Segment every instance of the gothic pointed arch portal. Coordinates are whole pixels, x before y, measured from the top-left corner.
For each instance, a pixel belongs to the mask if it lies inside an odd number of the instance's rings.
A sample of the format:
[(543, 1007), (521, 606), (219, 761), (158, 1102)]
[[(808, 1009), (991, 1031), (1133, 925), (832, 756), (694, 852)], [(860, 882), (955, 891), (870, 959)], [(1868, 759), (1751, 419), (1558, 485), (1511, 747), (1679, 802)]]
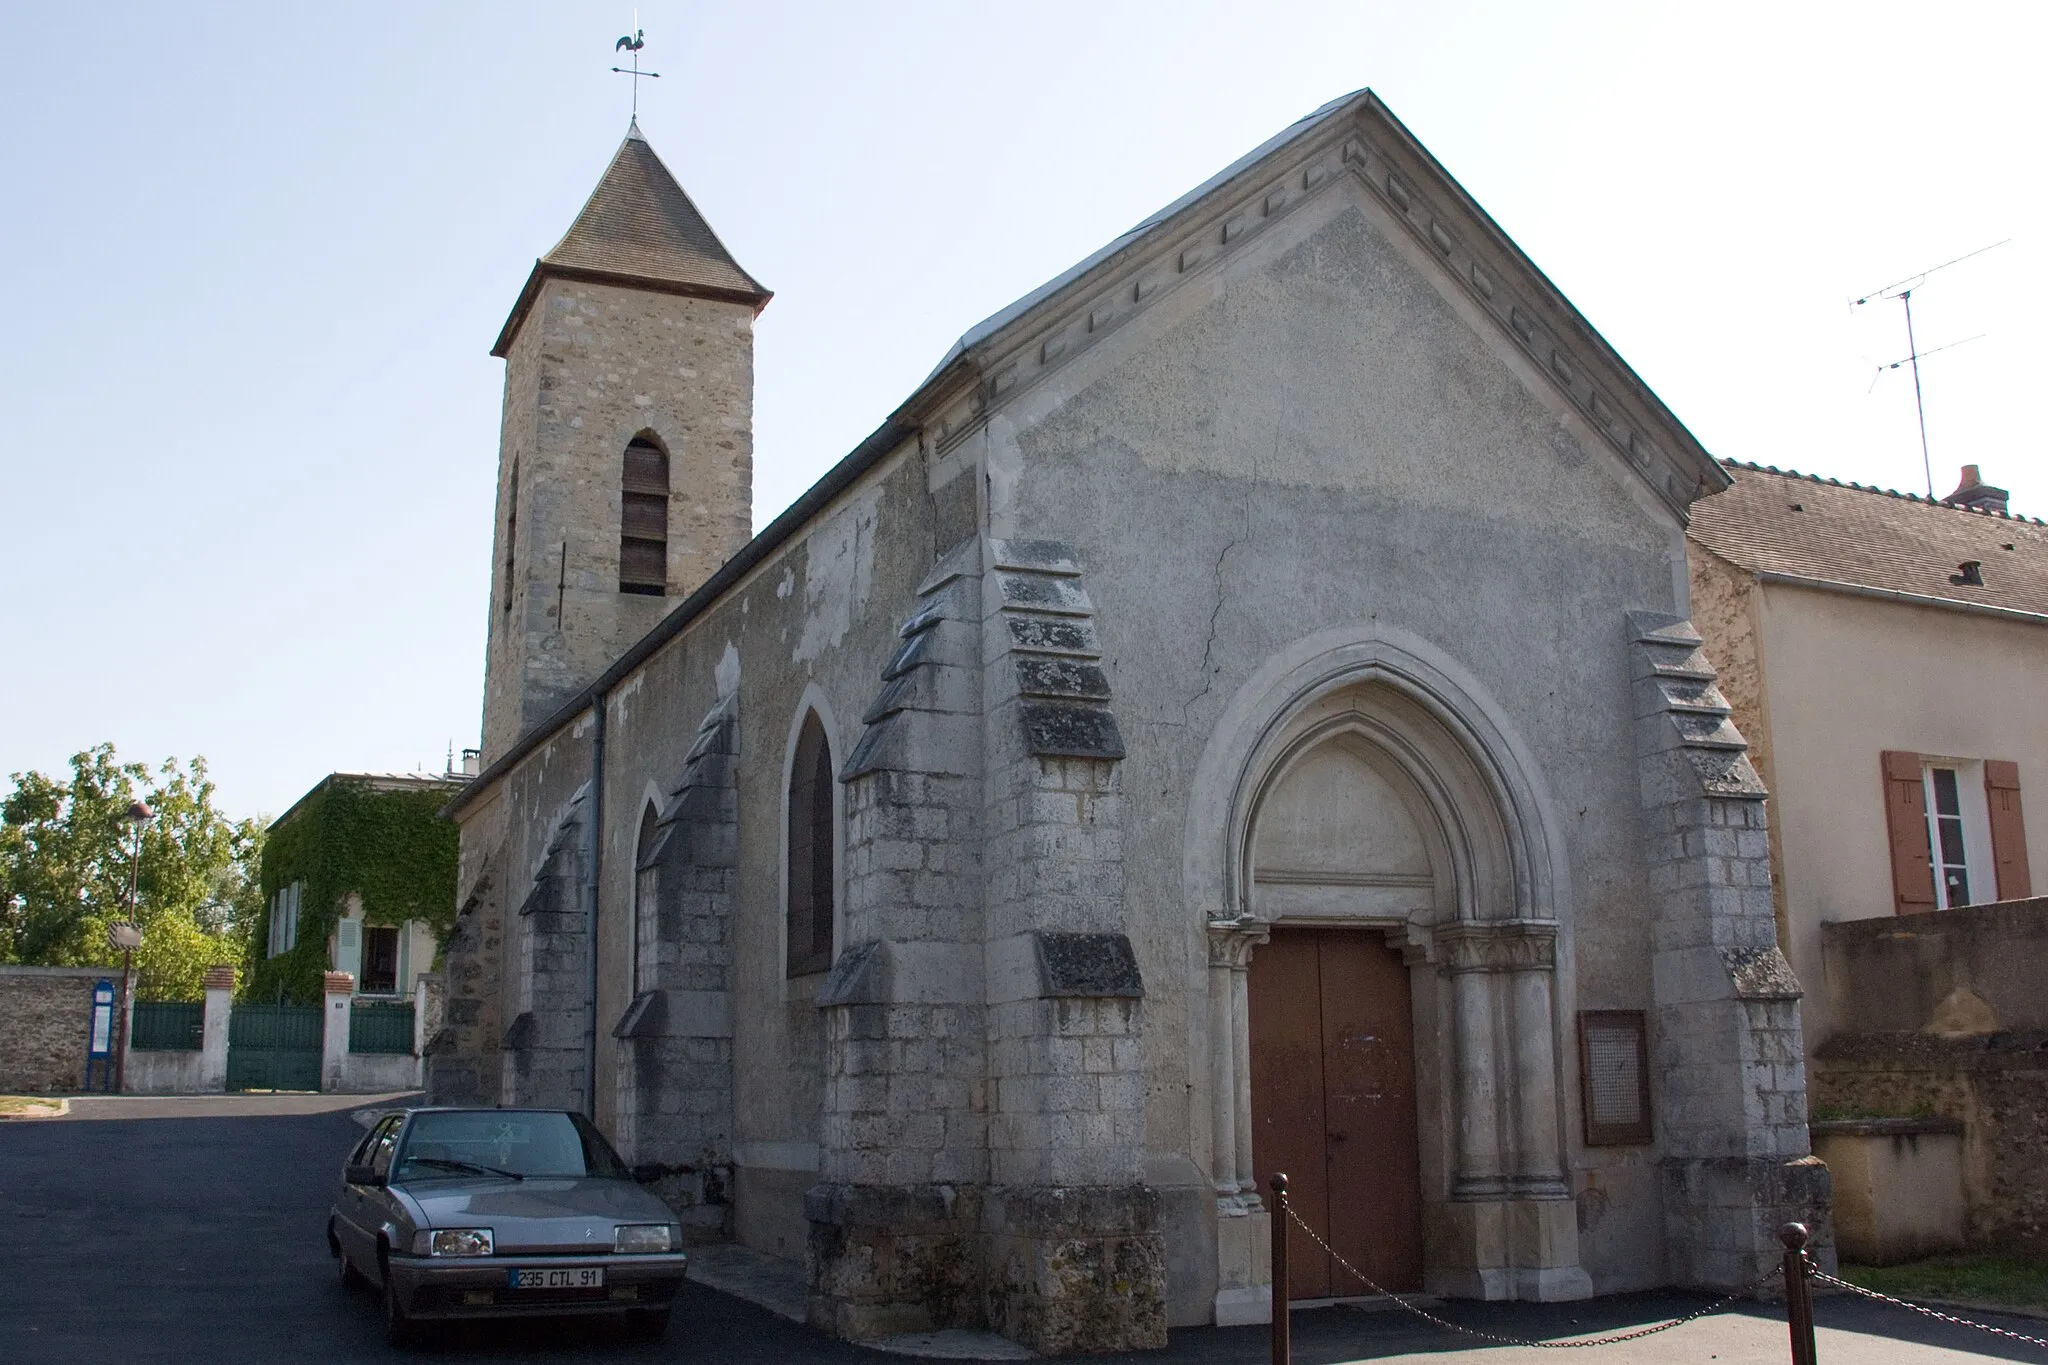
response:
[[(1225, 710), (1199, 769), (1184, 861), (1190, 900), (1208, 919), (1212, 1174), (1220, 1220), (1266, 1218), (1259, 1194), (1273, 1170), (1291, 1167), (1305, 1220), (1382, 1285), (1488, 1298), (1575, 1298), (1591, 1291), (1577, 1256), (1575, 1216), (1564, 1171), (1560, 1081), (1557, 889), (1563, 881), (1546, 802), (1496, 708), (1471, 680), (1420, 642), (1377, 637), (1307, 640), (1260, 670)], [(1295, 1273), (1291, 1298), (1369, 1293), (1318, 1255)], [(1219, 1320), (1260, 1284), (1256, 1266), (1237, 1273), (1228, 1234), (1219, 1237)]]

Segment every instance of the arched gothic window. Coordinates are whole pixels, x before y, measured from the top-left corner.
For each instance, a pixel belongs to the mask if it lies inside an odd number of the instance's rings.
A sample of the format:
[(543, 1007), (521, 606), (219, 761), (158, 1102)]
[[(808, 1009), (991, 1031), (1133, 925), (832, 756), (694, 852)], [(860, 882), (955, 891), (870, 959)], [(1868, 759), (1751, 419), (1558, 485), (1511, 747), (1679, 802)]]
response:
[(666, 558), (669, 492), (669, 456), (651, 437), (644, 435), (635, 437), (626, 447), (623, 464), (619, 591), (626, 593), (662, 596), (667, 594)]
[(651, 983), (641, 978), (649, 975), (658, 936), (655, 909), (657, 871), (646, 865), (655, 842), (658, 824), (658, 810), (650, 800), (645, 806), (636, 842), (633, 917), (635, 939), (633, 956), (635, 992), (651, 988)]
[(792, 977), (829, 969), (834, 955), (835, 866), (834, 775), (828, 740), (817, 713), (807, 713), (797, 743), (790, 773), (787, 812), (787, 974)]

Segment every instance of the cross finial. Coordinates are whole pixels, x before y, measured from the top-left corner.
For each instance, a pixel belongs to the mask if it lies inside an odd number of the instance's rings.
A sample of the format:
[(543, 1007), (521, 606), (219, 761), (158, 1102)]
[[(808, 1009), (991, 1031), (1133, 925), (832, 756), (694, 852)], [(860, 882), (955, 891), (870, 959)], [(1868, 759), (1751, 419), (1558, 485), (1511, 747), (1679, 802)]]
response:
[(630, 51), (633, 65), (629, 68), (611, 67), (614, 73), (629, 74), (633, 79), (632, 117), (637, 124), (637, 98), (638, 80), (642, 78), (659, 78), (659, 73), (640, 70), (638, 62), (640, 52), (644, 45), (644, 31), (638, 27), (636, 15), (636, 25), (632, 34), (620, 37), (615, 44), (615, 51), (623, 50)]

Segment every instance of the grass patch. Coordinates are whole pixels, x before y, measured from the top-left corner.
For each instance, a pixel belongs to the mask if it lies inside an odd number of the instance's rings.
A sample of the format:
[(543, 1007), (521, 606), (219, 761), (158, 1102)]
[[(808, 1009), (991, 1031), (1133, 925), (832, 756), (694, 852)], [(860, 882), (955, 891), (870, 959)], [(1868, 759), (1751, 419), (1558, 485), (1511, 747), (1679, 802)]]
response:
[(13, 1117), (26, 1118), (55, 1116), (64, 1112), (64, 1101), (28, 1096), (0, 1095), (0, 1117)]
[(1843, 1266), (1841, 1277), (1859, 1286), (1903, 1298), (1936, 1298), (1983, 1304), (1994, 1304), (2048, 1311), (2048, 1261), (2023, 1257), (1987, 1255), (1950, 1255), (1892, 1267)]

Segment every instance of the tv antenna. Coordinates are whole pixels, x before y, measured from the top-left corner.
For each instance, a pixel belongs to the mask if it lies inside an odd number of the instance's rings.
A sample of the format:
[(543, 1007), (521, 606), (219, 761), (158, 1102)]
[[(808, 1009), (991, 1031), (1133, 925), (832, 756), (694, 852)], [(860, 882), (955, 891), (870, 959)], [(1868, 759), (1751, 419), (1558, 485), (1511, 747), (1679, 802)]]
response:
[[(1882, 287), (1854, 300), (1852, 308), (1863, 306), (1871, 302), (1896, 299), (1903, 304), (1909, 352), (1903, 360), (1879, 368), (1880, 377), (1885, 368), (1897, 369), (1900, 365), (1910, 365), (1913, 376), (1924, 472), (1929, 501), (1935, 498), (1925, 421), (1924, 398), (1919, 363), (1922, 352), (1918, 351), (1914, 336), (1911, 308), (1911, 295), (1931, 274), (2009, 243), (2008, 238), (1952, 259)], [(1943, 350), (1965, 343), (1957, 342), (1935, 349)]]
[(637, 122), (637, 91), (639, 78), (659, 78), (659, 73), (639, 69), (639, 55), (644, 46), (644, 31), (638, 26), (637, 11), (634, 12), (634, 33), (618, 38), (615, 44), (615, 51), (626, 50), (631, 54), (632, 66), (628, 68), (612, 67), (611, 72), (630, 75), (633, 79), (632, 117)]

